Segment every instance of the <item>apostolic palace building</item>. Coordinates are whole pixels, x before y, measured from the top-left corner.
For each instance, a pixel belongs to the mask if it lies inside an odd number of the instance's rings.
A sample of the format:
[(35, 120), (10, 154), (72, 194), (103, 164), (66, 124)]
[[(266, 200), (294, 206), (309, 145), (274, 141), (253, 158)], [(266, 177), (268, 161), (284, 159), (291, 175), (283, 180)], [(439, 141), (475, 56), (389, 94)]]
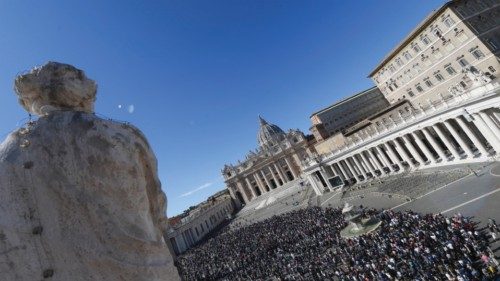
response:
[(222, 171), (229, 194), (237, 204), (245, 204), (264, 194), (299, 178), (306, 179), (318, 195), (345, 185), (350, 185), (397, 173), (455, 164), (489, 161), (500, 158), (500, 0), (457, 0), (448, 2), (430, 14), (375, 66), (368, 76), (375, 83), (374, 87), (337, 102), (312, 114), (311, 135), (306, 135), (298, 130), (291, 130), (287, 132), (261, 118), (258, 136), (258, 148), (248, 154), (244, 160), (225, 166)]

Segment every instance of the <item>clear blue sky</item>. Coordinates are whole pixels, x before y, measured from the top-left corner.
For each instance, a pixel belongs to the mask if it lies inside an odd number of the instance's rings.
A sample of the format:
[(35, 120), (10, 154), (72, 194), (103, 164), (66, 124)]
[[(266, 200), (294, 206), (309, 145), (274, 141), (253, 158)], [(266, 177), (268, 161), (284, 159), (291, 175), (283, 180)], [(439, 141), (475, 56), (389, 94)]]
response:
[(18, 106), (12, 87), (15, 74), (50, 60), (69, 63), (81, 68), (99, 84), (96, 112), (116, 119), (129, 121), (139, 127), (148, 138), (158, 158), (160, 179), (168, 198), (168, 215), (172, 216), (225, 187), (219, 172), (225, 163), (235, 162), (257, 146), (258, 113), (284, 129), (298, 128), (307, 133), (310, 125), (309, 117), (311, 113), (337, 100), (374, 85), (366, 76), (387, 53), (430, 12), (445, 2), (436, 0), (290, 1), (239, 0), (223, 1), (50, 1), (0, 0), (0, 138), (15, 129), (27, 114)]

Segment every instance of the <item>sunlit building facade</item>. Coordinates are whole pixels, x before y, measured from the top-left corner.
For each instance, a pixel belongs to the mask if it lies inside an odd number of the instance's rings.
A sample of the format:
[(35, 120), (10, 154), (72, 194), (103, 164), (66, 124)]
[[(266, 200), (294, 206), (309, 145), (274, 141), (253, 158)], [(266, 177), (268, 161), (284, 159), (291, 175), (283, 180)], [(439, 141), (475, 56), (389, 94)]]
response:
[(225, 183), (232, 197), (239, 203), (245, 204), (264, 194), (298, 179), (302, 172), (302, 162), (309, 158), (314, 152), (313, 142), (313, 138), (307, 136), (299, 130), (290, 130), (286, 133), (278, 126), (268, 122), (259, 116), (259, 129), (257, 137), (258, 145), (257, 149), (248, 153), (245, 160), (240, 161), (236, 164), (227, 164), (222, 170), (222, 174), (225, 180)]

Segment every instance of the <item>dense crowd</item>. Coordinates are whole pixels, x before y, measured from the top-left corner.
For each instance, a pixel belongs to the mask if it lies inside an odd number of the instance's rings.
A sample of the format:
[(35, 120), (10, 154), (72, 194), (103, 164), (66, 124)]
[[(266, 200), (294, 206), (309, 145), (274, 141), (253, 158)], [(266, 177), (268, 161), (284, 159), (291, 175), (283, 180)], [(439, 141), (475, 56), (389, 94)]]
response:
[(183, 280), (380, 280), (489, 280), (497, 273), (492, 256), (487, 252), (488, 238), (476, 229), (476, 224), (469, 219), (460, 215), (449, 218), (442, 215), (423, 215), (409, 211), (403, 212), (385, 211), (378, 213), (372, 209), (365, 209), (362, 215), (377, 216), (383, 222), (377, 231), (357, 238), (345, 239), (340, 237), (340, 230), (347, 225), (339, 209), (323, 209), (316, 207), (291, 212), (244, 227), (226, 231), (196, 248), (190, 250), (176, 262)]

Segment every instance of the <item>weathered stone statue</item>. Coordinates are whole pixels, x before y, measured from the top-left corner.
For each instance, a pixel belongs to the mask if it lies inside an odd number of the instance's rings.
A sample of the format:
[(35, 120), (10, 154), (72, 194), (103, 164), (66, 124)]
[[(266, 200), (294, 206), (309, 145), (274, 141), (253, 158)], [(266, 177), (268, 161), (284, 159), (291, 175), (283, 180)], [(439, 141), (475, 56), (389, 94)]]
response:
[(98, 118), (92, 113), (97, 88), (95, 82), (88, 79), (82, 71), (70, 65), (50, 62), (16, 78), (15, 89), (22, 106), (29, 112), (40, 116), (38, 120), (10, 134), (0, 146), (0, 280), (180, 280), (162, 234), (166, 225), (166, 199), (157, 176), (157, 161), (146, 139), (140, 131), (133, 126)]

